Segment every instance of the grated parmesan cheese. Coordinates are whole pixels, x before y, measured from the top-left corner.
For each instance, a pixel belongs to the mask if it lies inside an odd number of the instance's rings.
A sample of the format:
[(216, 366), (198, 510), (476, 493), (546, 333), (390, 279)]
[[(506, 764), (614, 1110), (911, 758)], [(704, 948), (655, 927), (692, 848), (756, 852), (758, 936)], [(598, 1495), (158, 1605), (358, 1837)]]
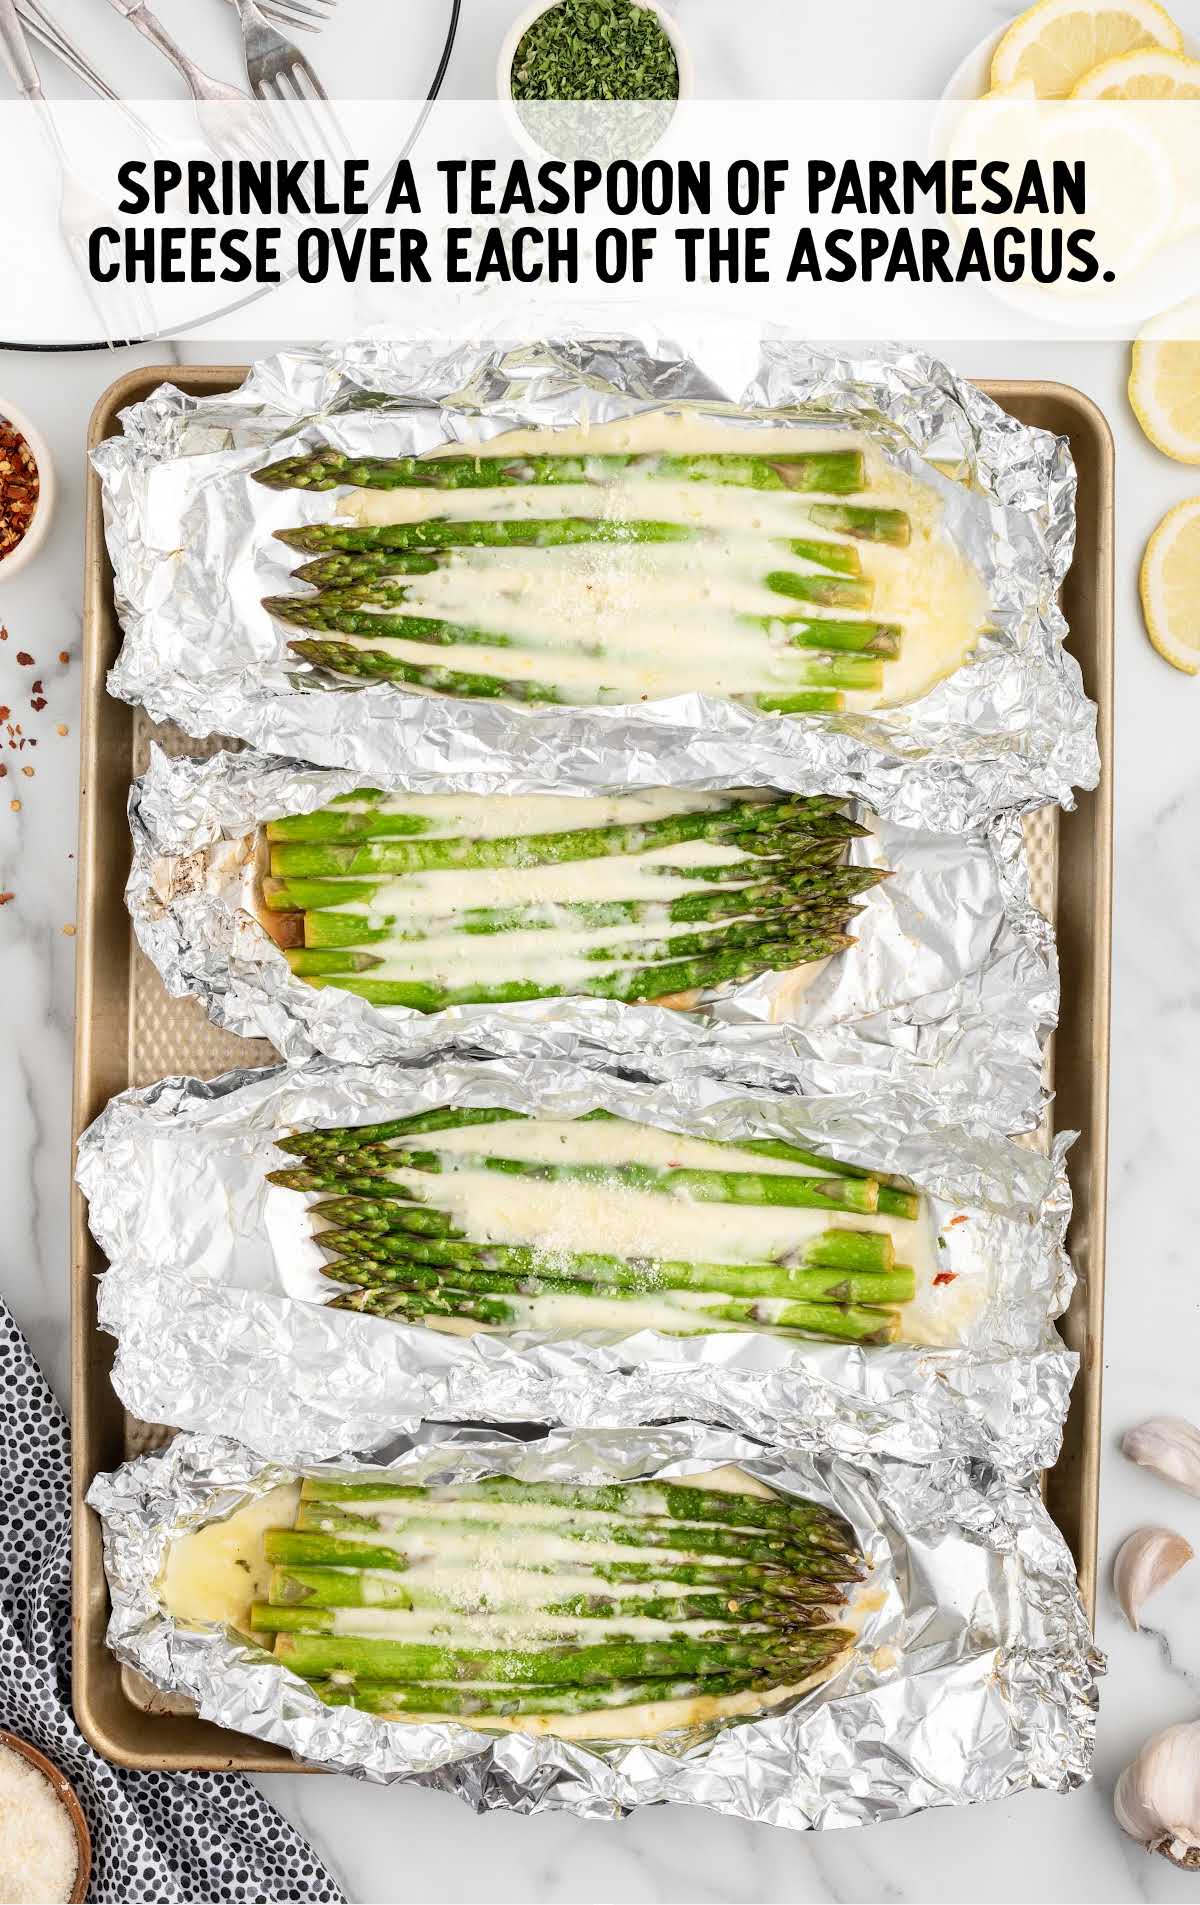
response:
[(0, 1745), (0, 1905), (66, 1905), (74, 1887), (78, 1864), (78, 1846), (73, 1821), (48, 1780), (35, 1766), (6, 1746)]

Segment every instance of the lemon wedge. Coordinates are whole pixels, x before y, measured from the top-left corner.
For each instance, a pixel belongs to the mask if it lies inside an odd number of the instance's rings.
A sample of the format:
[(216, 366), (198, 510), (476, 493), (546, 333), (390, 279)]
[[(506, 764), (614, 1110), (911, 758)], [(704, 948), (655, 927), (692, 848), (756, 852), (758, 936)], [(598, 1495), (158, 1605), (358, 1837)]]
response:
[(1173, 666), (1188, 674), (1200, 674), (1200, 497), (1194, 497), (1174, 507), (1159, 524), (1148, 543), (1141, 568), (1140, 589), (1144, 620), (1153, 646)]
[(1181, 462), (1200, 463), (1200, 300), (1195, 300), (1150, 322), (1133, 345), (1128, 392), (1132, 408), (1145, 435), (1162, 452)]
[(1142, 48), (1104, 62), (1084, 75), (1071, 94), (1072, 99), (1141, 100), (1200, 99), (1200, 61), (1172, 52), (1159, 49)]
[(1040, 0), (1011, 25), (995, 50), (989, 83), (993, 89), (1008, 88), (1020, 79), (1032, 79), (1037, 97), (1062, 99), (1070, 96), (1083, 77), (1101, 64), (1144, 47), (1182, 53), (1183, 35), (1165, 10), (1153, 0), (1051, 0)]

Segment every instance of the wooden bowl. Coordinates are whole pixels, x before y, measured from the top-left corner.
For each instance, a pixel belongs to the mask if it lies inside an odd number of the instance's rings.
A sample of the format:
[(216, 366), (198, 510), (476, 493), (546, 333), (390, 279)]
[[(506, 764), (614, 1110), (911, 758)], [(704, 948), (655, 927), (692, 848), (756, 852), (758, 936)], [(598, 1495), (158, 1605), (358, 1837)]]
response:
[(90, 1832), (78, 1798), (72, 1785), (57, 1767), (43, 1754), (28, 1742), (0, 1728), (0, 1744), (22, 1757), (46, 1779), (65, 1808), (74, 1828), (77, 1845), (77, 1867), (74, 1885), (69, 1897), (69, 1905), (82, 1905), (86, 1898), (91, 1868), (91, 1845)]

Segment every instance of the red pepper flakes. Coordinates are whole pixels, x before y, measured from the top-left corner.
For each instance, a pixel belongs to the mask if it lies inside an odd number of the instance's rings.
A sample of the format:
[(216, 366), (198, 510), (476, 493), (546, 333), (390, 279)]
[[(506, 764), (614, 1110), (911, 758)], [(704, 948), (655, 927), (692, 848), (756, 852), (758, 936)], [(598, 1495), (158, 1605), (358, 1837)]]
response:
[(21, 770), (24, 777), (34, 777), (35, 771), (31, 765), (24, 765)]
[(18, 665), (25, 666), (31, 666), (35, 665), (35, 659), (31, 654), (23, 650), (17, 652), (16, 659)]
[(8, 706), (0, 705), (0, 722), (7, 722), (10, 716), (11, 711)]
[(969, 1221), (967, 1214), (960, 1213), (948, 1221), (945, 1228), (949, 1228)]
[(36, 695), (31, 700), (31, 707), (34, 712), (40, 712), (46, 707), (47, 703), (45, 696)]
[(65, 724), (60, 723), (56, 725), (56, 733), (60, 736), (66, 736), (69, 732), (69, 727)]
[(15, 897), (15, 893), (11, 891), (4, 891), (0, 893), (0, 905), (6, 904), (12, 901)]
[(933, 1279), (933, 1284), (935, 1287), (949, 1284), (957, 1279), (957, 1273), (947, 1271), (943, 1271), (936, 1274)]
[(21, 541), (31, 525), (38, 504), (40, 479), (33, 452), (23, 434), (5, 419), (0, 418), (0, 559), (9, 554)]
[(59, 663), (65, 665), (69, 663), (70, 658), (68, 650), (59, 651), (58, 658)]
[(36, 695), (44, 693), (44, 687), (40, 678), (34, 680), (31, 686), (31, 693)]

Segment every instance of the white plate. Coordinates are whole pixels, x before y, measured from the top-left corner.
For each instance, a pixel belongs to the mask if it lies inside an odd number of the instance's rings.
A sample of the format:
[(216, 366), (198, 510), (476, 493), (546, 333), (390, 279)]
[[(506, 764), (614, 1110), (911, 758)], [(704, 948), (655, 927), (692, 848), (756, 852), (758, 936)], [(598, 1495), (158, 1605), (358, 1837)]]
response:
[[(1066, 311), (1061, 298), (1036, 288), (993, 286), (988, 289), (996, 299), (1036, 320), (1040, 330), (1044, 324), (1079, 334), (1095, 333), (1125, 337), (1139, 329), (1150, 312), (1170, 308), (1191, 293), (1195, 278), (1196, 244), (1195, 235), (1167, 244), (1128, 287), (1120, 285), (1087, 301), (1073, 300)], [(994, 53), (1012, 20), (982, 38), (953, 71), (940, 96), (946, 103), (978, 99), (989, 90)], [(948, 140), (948, 115), (935, 116), (932, 153), (943, 154)], [(1194, 56), (1191, 44), (1185, 44), (1185, 53)]]

